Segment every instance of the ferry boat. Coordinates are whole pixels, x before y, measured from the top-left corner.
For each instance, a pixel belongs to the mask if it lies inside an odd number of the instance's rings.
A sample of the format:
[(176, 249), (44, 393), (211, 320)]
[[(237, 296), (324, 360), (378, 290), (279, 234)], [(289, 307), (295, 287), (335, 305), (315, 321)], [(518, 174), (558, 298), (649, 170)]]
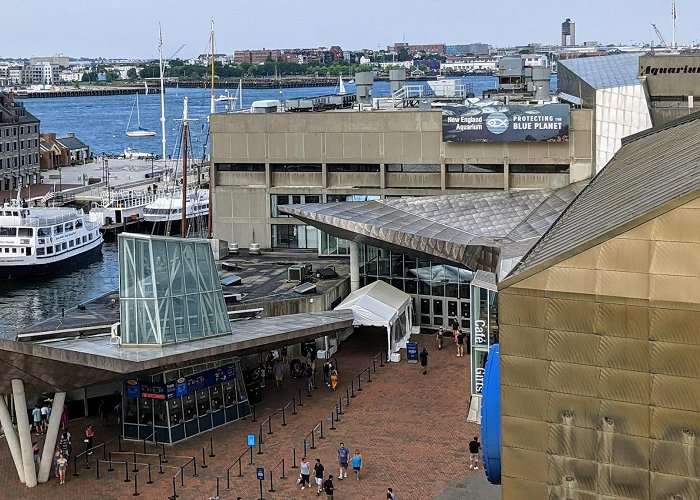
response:
[(148, 204), (155, 202), (159, 196), (152, 190), (137, 189), (133, 190), (121, 189), (116, 191), (110, 191), (104, 190), (100, 195), (100, 202), (94, 202), (90, 210), (90, 217), (101, 222), (104, 231), (117, 227), (122, 227), (124, 223), (142, 221), (145, 208)]
[(94, 254), (99, 254), (103, 240), (100, 231), (100, 222), (88, 216), (81, 210), (70, 208), (32, 208), (20, 205), (17, 201), (0, 206), (0, 280), (21, 278), (27, 276), (44, 274), (63, 269), (77, 263), (83, 264), (88, 257)]
[[(147, 205), (144, 210), (144, 219), (149, 222), (159, 223), (160, 222), (177, 222), (182, 220), (182, 190), (175, 190), (158, 197), (154, 202)], [(208, 216), (209, 212), (209, 195), (208, 191), (201, 189), (196, 189), (192, 190), (188, 190), (186, 200), (186, 219)]]

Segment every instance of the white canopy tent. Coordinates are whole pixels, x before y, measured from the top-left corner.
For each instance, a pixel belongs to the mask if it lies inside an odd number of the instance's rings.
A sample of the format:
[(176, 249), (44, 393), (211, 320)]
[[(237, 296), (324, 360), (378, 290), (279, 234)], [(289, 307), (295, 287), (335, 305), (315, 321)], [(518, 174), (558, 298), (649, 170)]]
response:
[(378, 280), (349, 294), (347, 298), (334, 309), (337, 310), (351, 310), (353, 314), (353, 326), (373, 326), (386, 328), (388, 337), (388, 348), (387, 357), (401, 348), (405, 348), (412, 326), (412, 301), (410, 295), (382, 281)]

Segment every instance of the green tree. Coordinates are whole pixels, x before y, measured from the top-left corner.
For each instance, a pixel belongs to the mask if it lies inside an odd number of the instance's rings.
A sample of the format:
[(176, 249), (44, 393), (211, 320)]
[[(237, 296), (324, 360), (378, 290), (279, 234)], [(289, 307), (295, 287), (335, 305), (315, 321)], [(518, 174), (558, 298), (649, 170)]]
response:
[(137, 70), (134, 68), (129, 68), (129, 69), (127, 72), (127, 76), (130, 81), (133, 81), (137, 79), (138, 75)]

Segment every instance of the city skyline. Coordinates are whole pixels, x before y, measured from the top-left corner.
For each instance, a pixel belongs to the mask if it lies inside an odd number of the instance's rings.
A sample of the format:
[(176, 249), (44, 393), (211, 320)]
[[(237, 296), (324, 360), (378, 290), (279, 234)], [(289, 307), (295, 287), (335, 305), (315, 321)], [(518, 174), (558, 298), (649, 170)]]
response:
[[(262, 11), (259, 3), (242, 2), (234, 8), (222, 0), (207, 0), (196, 5), (182, 0), (170, 1), (166, 10), (164, 2), (143, 3), (131, 0), (99, 5), (87, 0), (72, 0), (68, 6), (44, 17), (39, 30), (29, 37), (26, 23), (6, 23), (0, 58), (24, 58), (62, 53), (71, 57), (148, 59), (157, 57), (159, 21), (163, 31), (164, 57), (169, 57), (183, 45), (177, 57), (190, 58), (209, 51), (209, 30), (212, 17), (216, 25), (216, 52), (229, 54), (242, 49), (310, 47), (339, 45), (345, 49), (385, 49), (387, 45), (404, 40), (410, 43), (458, 43), (482, 42), (497, 46), (524, 45), (529, 43), (558, 44), (561, 24), (567, 17), (576, 23), (576, 39), (579, 44), (589, 41), (623, 44), (657, 41), (651, 24), (655, 23), (669, 44), (672, 37), (671, 2), (658, 0), (641, 8), (637, 1), (621, 0), (614, 3), (594, 0), (584, 4), (534, 7), (512, 0), (505, 0), (499, 12), (508, 12), (508, 16), (498, 20), (491, 11), (471, 7), (465, 3), (452, 0), (442, 3), (442, 10), (426, 9), (424, 3), (410, 0), (402, 2), (389, 1), (378, 4), (365, 0), (330, 9), (327, 2), (310, 0), (302, 4), (277, 0), (269, 0)], [(676, 1), (678, 13), (676, 39), (679, 44), (695, 43), (691, 20), (700, 16), (700, 5), (689, 0)], [(46, 6), (34, 0), (25, 1), (9, 0), (5, 6), (5, 12), (31, 12), (34, 8), (45, 10)], [(61, 29), (46, 26), (50, 21)]]

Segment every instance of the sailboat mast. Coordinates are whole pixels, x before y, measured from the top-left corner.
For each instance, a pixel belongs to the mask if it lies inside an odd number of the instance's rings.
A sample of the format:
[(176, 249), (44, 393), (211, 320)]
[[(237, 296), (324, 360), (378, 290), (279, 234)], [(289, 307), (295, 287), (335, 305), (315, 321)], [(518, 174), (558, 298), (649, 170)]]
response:
[(211, 86), (210, 109), (210, 113), (216, 113), (215, 104), (215, 90), (214, 86), (215, 80), (215, 63), (215, 50), (214, 27), (214, 21), (212, 17), (211, 26), (211, 35), (210, 39), (211, 41), (210, 45), (211, 51)]
[(166, 128), (165, 107), (164, 84), (164, 71), (162, 37), (161, 27), (159, 22), (159, 59), (160, 81), (161, 114), (161, 126), (162, 158), (166, 167), (166, 171), (167, 173), (166, 150)]
[(181, 237), (186, 239), (187, 235), (187, 172), (188, 150), (188, 138), (189, 134), (188, 115), (188, 98), (184, 97), (183, 117), (182, 138), (182, 208), (181, 231)]
[(139, 130), (141, 129), (140, 120), (140, 114), (138, 98), (138, 91), (136, 94), (136, 101), (137, 119), (138, 128)]

